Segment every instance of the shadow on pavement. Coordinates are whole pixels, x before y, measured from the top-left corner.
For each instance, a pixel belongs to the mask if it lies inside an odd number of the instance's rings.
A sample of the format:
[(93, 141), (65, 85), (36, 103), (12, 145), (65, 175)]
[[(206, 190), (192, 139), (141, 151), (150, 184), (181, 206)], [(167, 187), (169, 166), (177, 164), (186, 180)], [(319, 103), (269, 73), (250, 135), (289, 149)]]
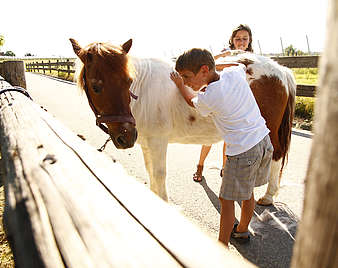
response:
[(209, 199), (215, 208), (218, 212), (219, 214), (220, 212), (220, 204), (218, 196), (214, 193), (212, 189), (210, 189), (206, 182), (206, 181), (203, 175), (203, 180), (199, 183), (201, 184)]
[(299, 221), (296, 215), (290, 210), (286, 204), (277, 202), (274, 205), (266, 207), (256, 205), (253, 217), (250, 224), (251, 239), (250, 243), (243, 245), (239, 244), (231, 239), (230, 242), (238, 251), (245, 258), (259, 267), (272, 267), (285, 268), (290, 266), (297, 227)]
[[(250, 223), (251, 242), (247, 244), (239, 244), (231, 238), (230, 242), (243, 257), (259, 267), (270, 268), (285, 268), (290, 267), (291, 260), (293, 252), (293, 247), (299, 219), (290, 209), (286, 204), (280, 202), (276, 202), (272, 205), (268, 207), (256, 205), (255, 208), (254, 215)], [(205, 179), (200, 183), (204, 189), (209, 199), (218, 212), (220, 213), (220, 205), (218, 197), (208, 186)]]

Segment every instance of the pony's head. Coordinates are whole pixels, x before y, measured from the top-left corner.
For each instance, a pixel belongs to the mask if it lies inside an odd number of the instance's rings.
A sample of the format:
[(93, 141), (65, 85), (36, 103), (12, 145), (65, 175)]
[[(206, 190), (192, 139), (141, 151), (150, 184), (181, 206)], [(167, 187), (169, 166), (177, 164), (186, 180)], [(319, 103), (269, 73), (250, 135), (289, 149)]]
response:
[(83, 64), (78, 79), (78, 84), (85, 92), (87, 96), (89, 104), (96, 117), (96, 124), (108, 134), (109, 134), (116, 148), (121, 149), (129, 148), (133, 146), (137, 138), (137, 131), (135, 125), (135, 120), (131, 112), (130, 107), (131, 96), (129, 91), (132, 81), (132, 74), (129, 67), (127, 54), (132, 44), (131, 39), (121, 46), (114, 46), (108, 43), (92, 43), (82, 48), (75, 39), (70, 39), (75, 53), (79, 58)]

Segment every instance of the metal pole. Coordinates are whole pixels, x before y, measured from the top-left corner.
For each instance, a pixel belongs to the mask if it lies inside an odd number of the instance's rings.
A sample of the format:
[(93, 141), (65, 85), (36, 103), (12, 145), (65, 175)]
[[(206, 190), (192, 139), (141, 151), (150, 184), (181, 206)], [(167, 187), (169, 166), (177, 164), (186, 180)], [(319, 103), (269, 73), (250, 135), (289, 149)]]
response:
[(282, 39), (280, 36), (281, 46), (282, 50), (282, 54), (284, 57), (284, 51)]
[(260, 53), (262, 56), (262, 52), (259, 40), (257, 40), (260, 52)]
[(308, 48), (308, 54), (311, 55), (309, 44), (308, 36), (306, 35), (307, 44)]

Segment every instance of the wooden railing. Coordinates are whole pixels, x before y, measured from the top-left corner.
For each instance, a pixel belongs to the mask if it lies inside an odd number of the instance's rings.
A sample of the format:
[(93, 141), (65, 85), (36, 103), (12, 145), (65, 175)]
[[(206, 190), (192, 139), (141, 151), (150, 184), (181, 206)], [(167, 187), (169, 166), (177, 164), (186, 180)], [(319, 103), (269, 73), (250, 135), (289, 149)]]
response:
[(52, 74), (52, 70), (53, 71), (57, 72), (58, 77), (59, 76), (61, 72), (67, 74), (67, 77), (71, 76), (69, 75), (75, 72), (74, 67), (75, 66), (74, 59), (63, 59), (61, 60), (55, 60), (57, 61), (51, 60), (43, 60), (39, 62), (37, 62), (39, 61), (26, 63), (26, 70), (29, 72), (37, 72), (45, 74)]
[[(46, 74), (51, 74), (53, 70), (58, 72), (58, 77), (61, 72), (66, 73), (68, 78), (71, 73), (74, 73), (74, 59), (64, 59), (55, 61), (47, 60), (39, 62), (37, 60), (36, 62), (26, 63), (26, 70), (29, 72), (38, 72)], [(282, 56), (278, 57), (270, 57), (276, 61), (280, 64), (289, 68), (317, 68), (319, 61), (319, 56)], [(316, 86), (311, 85), (297, 84), (297, 91), (296, 95), (298, 96), (315, 97)]]

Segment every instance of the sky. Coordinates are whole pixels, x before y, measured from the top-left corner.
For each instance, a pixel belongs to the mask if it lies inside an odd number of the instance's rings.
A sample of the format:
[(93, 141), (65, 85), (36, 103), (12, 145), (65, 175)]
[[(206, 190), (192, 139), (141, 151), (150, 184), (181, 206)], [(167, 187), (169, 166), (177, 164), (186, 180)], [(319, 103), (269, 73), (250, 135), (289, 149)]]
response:
[(282, 47), (291, 46), (308, 53), (308, 43), (311, 52), (322, 52), (325, 45), (328, 0), (244, 0), (238, 1), (216, 0), (171, 0), (167, 1), (157, 0), (87, 0), (59, 0), (55, 1), (37, 0), (1, 0), (0, 11), (0, 33), (5, 39), (5, 44), (0, 50), (4, 52), (11, 50), (20, 58), (27, 53), (42, 57), (75, 57), (68, 38), (75, 38), (82, 47), (94, 41), (110, 42), (116, 45), (122, 44), (131, 38), (134, 42), (129, 54), (138, 57), (146, 57), (169, 58), (176, 56), (185, 50), (195, 47), (207, 48), (215, 54), (228, 44), (229, 38), (233, 29), (240, 24), (248, 24), (252, 30), (253, 36), (253, 48), (256, 53), (281, 53)]

